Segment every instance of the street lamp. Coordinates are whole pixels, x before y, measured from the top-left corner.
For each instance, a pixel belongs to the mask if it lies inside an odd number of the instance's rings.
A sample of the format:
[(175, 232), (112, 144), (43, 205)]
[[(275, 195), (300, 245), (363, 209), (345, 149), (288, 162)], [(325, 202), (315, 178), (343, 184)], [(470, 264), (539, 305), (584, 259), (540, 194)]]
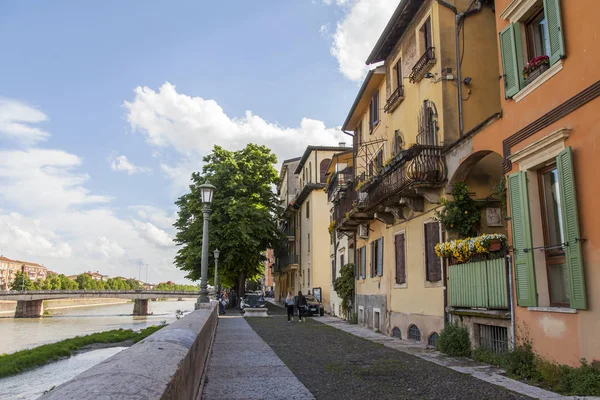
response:
[(208, 250), (209, 228), (209, 215), (211, 211), (209, 207), (212, 200), (213, 193), (216, 188), (207, 181), (205, 183), (199, 186), (201, 196), (201, 200), (203, 204), (203, 222), (202, 245), (201, 272), (200, 290), (198, 299), (195, 306), (195, 309), (199, 309), (202, 303), (209, 303), (207, 284), (208, 266)]
[(220, 291), (219, 285), (218, 270), (218, 262), (220, 251), (216, 248), (213, 253), (215, 262), (214, 282), (215, 290), (218, 294)]

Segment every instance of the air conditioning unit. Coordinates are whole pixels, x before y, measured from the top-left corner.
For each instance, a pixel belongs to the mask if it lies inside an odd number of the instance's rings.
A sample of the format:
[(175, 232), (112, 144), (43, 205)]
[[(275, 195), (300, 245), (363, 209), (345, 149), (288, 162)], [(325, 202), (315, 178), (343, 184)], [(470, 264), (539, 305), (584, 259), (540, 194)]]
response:
[(367, 225), (359, 225), (358, 230), (358, 236), (365, 239), (369, 237), (369, 230)]

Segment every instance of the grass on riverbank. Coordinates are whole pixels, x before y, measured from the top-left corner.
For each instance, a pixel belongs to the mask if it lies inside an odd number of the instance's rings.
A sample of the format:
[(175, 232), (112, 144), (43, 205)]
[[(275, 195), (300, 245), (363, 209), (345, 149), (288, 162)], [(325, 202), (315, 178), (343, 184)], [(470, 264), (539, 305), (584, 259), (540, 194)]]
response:
[(117, 343), (130, 340), (135, 343), (149, 336), (165, 326), (165, 325), (147, 327), (139, 332), (121, 329), (95, 333), (83, 336), (79, 336), (54, 343), (40, 346), (30, 349), (24, 350), (9, 354), (0, 354), (0, 377), (8, 376), (17, 374), (26, 370), (41, 366), (57, 360), (71, 356), (73, 352), (91, 344), (100, 343)]

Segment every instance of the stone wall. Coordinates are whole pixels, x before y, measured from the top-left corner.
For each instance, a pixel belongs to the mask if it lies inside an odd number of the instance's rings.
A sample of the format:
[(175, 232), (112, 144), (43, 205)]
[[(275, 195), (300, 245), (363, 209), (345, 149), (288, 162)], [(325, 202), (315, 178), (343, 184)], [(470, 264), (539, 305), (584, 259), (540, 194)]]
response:
[(162, 329), (144, 340), (93, 367), (41, 397), (41, 399), (70, 399), (84, 400), (99, 399), (172, 399), (195, 399), (201, 387), (218, 320), (216, 302), (213, 302)]

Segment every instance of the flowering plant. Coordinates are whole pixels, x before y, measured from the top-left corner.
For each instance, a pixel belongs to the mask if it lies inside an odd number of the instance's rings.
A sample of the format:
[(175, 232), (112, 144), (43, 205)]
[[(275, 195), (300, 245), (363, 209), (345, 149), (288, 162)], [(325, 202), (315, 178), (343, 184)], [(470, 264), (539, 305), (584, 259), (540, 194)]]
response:
[(476, 254), (485, 254), (490, 252), (490, 245), (495, 241), (500, 241), (502, 247), (505, 247), (507, 243), (507, 239), (505, 235), (501, 234), (485, 234), (480, 236), (454, 240), (453, 241), (438, 243), (435, 247), (436, 253), (438, 257), (453, 257), (460, 263), (468, 262), (469, 258)]
[(440, 211), (435, 211), (435, 218), (441, 223), (444, 230), (458, 233), (463, 236), (470, 236), (480, 222), (480, 209), (477, 203), (470, 197), (468, 188), (466, 184), (462, 182), (458, 182), (454, 184), (452, 191), (453, 200), (441, 199), (441, 203), (445, 207)]
[(533, 58), (527, 65), (526, 64), (523, 70), (523, 75), (526, 79), (528, 75), (534, 71), (542, 65), (549, 65), (550, 61), (549, 62), (549, 58), (547, 55), (544, 55)]
[(329, 225), (328, 230), (330, 234), (334, 234), (333, 233), (335, 230), (336, 221), (334, 220), (332, 220)]

